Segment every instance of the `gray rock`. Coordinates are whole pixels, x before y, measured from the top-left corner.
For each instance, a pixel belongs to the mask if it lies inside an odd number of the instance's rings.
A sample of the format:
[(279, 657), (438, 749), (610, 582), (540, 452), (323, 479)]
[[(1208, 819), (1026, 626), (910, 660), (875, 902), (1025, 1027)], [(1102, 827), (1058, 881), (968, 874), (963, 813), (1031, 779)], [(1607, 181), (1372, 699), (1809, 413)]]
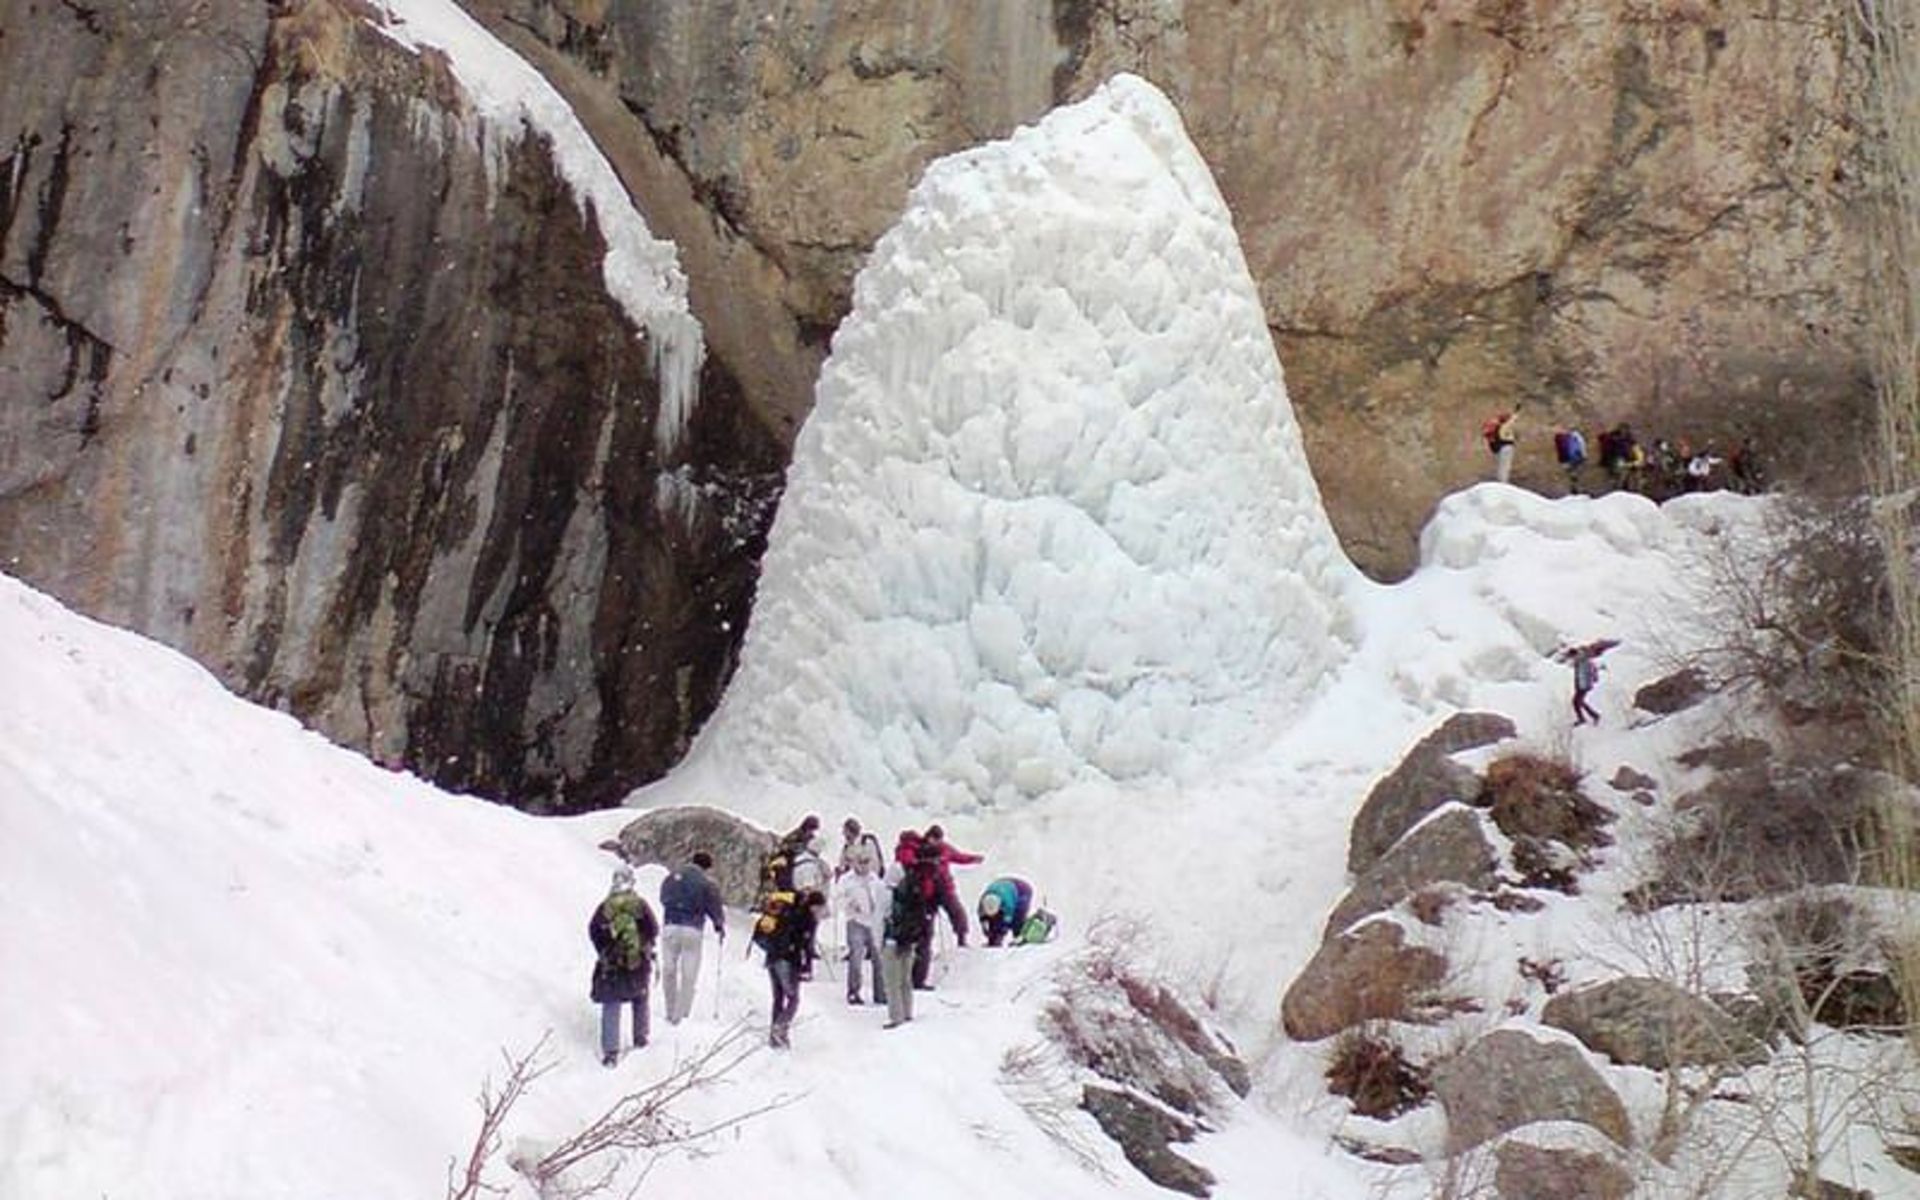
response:
[(1748, 737), (1725, 738), (1708, 746), (1695, 748), (1676, 756), (1679, 763), (1690, 768), (1707, 767), (1720, 771), (1732, 771), (1761, 765), (1772, 757), (1772, 747), (1763, 739)]
[(749, 908), (757, 898), (761, 862), (777, 842), (778, 835), (719, 809), (702, 806), (683, 806), (650, 810), (623, 827), (617, 840), (623, 857), (634, 864), (659, 864), (672, 868), (686, 861), (697, 850), (706, 849), (716, 861), (712, 875), (729, 907)]
[(473, 129), (476, 114), (439, 54), (411, 54), (367, 19), (375, 8), (345, 0), (294, 4), (142, 2), (6, 5), (0, 24), (0, 517), (0, 560), (11, 574), (87, 613), (187, 652), (249, 700), (288, 711), (321, 734), (443, 785), (547, 811), (604, 806), (670, 766), (722, 690), (742, 630), (785, 453), (778, 437), (746, 412), (724, 368), (709, 361), (687, 435), (669, 452), (662, 353), (678, 325), (642, 329), (600, 282), (608, 245), (596, 218), (561, 175), (545, 137)]
[(1483, 830), (1481, 816), (1473, 810), (1460, 806), (1432, 817), (1403, 838), (1368, 870), (1332, 913), (1325, 932), (1330, 937), (1364, 917), (1388, 908), (1434, 884), (1453, 882), (1474, 889), (1488, 889), (1495, 883), (1498, 855)]
[(1208, 1197), (1216, 1180), (1211, 1172), (1172, 1151), (1172, 1144), (1193, 1141), (1198, 1126), (1143, 1098), (1124, 1091), (1087, 1084), (1083, 1089), (1081, 1107), (1092, 1115), (1103, 1131), (1119, 1145), (1128, 1161), (1146, 1177), (1159, 1186), (1191, 1196)]
[(1657, 780), (1651, 776), (1622, 764), (1608, 783), (1614, 790), (1631, 793), (1657, 788)]
[(1547, 1148), (1516, 1139), (1503, 1140), (1496, 1152), (1495, 1190), (1500, 1200), (1627, 1200), (1634, 1190), (1634, 1176), (1627, 1167), (1608, 1155), (1569, 1148)]
[(1766, 1062), (1769, 1050), (1732, 1017), (1708, 1001), (1662, 980), (1629, 976), (1558, 995), (1548, 1001), (1541, 1016), (1544, 1024), (1564, 1030), (1616, 1063), (1666, 1070), (1678, 1066), (1748, 1066)]
[(1369, 1020), (1422, 1020), (1441, 1008), (1436, 991), (1446, 976), (1447, 962), (1442, 954), (1429, 948), (1407, 944), (1404, 931), (1393, 921), (1372, 920), (1325, 942), (1289, 988), (1282, 1005), (1283, 1027), (1289, 1037), (1301, 1041), (1319, 1040)]
[(1479, 1040), (1458, 1055), (1436, 1066), (1433, 1075), (1435, 1090), (1448, 1117), (1448, 1152), (1456, 1153), (1482, 1145), (1510, 1131), (1543, 1121), (1572, 1121), (1592, 1126), (1623, 1147), (1631, 1145), (1631, 1128), (1624, 1104), (1576, 1048), (1559, 1042), (1546, 1042), (1515, 1030), (1499, 1030)]
[(1639, 710), (1663, 716), (1683, 711), (1696, 705), (1711, 694), (1710, 682), (1701, 670), (1689, 667), (1672, 673), (1641, 687), (1635, 694), (1633, 704)]
[(1351, 829), (1348, 868), (1355, 876), (1362, 875), (1411, 828), (1449, 801), (1470, 801), (1479, 793), (1480, 779), (1474, 772), (1452, 761), (1450, 755), (1515, 736), (1515, 727), (1506, 717), (1488, 713), (1457, 713), (1414, 746), (1396, 768), (1374, 786), (1356, 815)]

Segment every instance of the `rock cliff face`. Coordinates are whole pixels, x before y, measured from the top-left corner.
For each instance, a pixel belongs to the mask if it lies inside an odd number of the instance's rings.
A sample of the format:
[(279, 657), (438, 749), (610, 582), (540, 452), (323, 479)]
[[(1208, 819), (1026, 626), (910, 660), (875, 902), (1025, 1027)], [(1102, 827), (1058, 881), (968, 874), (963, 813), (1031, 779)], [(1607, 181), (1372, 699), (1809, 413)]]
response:
[(1865, 409), (1862, 89), (1847, 12), (1817, 0), (1742, 7), (1717, 0), (1266, 0), (1057, 0), (1049, 5), (783, 4), (613, 4), (603, 0), (473, 0), (491, 19), (541, 36), (617, 92), (678, 166), (734, 251), (729, 274), (693, 279), (732, 296), (750, 291), (778, 319), (712, 342), (729, 361), (755, 360), (749, 399), (787, 427), (803, 413), (824, 337), (846, 312), (849, 278), (928, 160), (1031, 120), (1125, 68), (1148, 77), (1174, 98), (1233, 210), (1337, 528), (1362, 565), (1389, 576), (1412, 565), (1414, 536), (1439, 495), (1487, 471), (1479, 418), (1513, 399), (1531, 404), (1516, 481), (1557, 487), (1546, 433), (1552, 422), (1637, 419), (1643, 432), (1725, 437), (1754, 431), (1785, 471), (1804, 430), (1844, 431)]
[(541, 806), (606, 800), (669, 766), (725, 681), (783, 464), (858, 267), (934, 157), (1002, 135), (1127, 68), (1172, 96), (1231, 208), (1335, 527), (1363, 567), (1397, 574), (1435, 497), (1485, 471), (1478, 418), (1511, 398), (1531, 401), (1516, 480), (1554, 487), (1543, 434), (1551, 421), (1638, 418), (1645, 433), (1762, 434), (1778, 468), (1803, 429), (1842, 431), (1865, 410), (1864, 77), (1844, 10), (1812, 0), (1739, 7), (1716, 0), (1076, 0), (1000, 5), (462, 0), (566, 92), (660, 235), (678, 245), (709, 352), (694, 421), (677, 444), (661, 438), (653, 347), (599, 282), (603, 238), (537, 139), (486, 134), (443, 60), (410, 54), (372, 30), (367, 0), (218, 4), (202, 0), (0, 0), (0, 564), (72, 604), (190, 651), (238, 689), (446, 783)]
[(442, 56), (412, 54), (376, 31), (358, 0), (232, 6), (165, 0), (99, 6), (8, 0), (0, 6), (0, 552), (8, 571), (94, 614), (184, 648), (245, 694), (286, 707), (330, 735), (440, 780), (539, 807), (603, 802), (671, 761), (725, 679), (783, 452), (743, 414), (724, 368), (706, 369), (702, 403), (677, 444), (662, 438), (654, 340), (606, 294), (602, 231), (557, 172), (546, 142), (481, 121)]

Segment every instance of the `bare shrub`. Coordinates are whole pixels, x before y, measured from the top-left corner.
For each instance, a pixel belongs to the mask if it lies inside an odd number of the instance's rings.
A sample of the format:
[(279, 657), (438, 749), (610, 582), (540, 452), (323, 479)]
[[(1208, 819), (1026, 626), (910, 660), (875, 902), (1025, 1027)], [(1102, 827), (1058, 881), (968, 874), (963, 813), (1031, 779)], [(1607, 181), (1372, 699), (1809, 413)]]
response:
[(1048, 1139), (1067, 1152), (1079, 1165), (1105, 1181), (1111, 1182), (1115, 1177), (1087, 1134), (1080, 1117), (1081, 1086), (1073, 1066), (1064, 1060), (1056, 1049), (1043, 1041), (1007, 1049), (1000, 1064), (1000, 1085), (1017, 1106), (1022, 1109)]
[(1427, 1070), (1409, 1060), (1402, 1047), (1380, 1028), (1360, 1027), (1344, 1032), (1335, 1040), (1325, 1073), (1331, 1093), (1349, 1098), (1358, 1115), (1387, 1121), (1428, 1101), (1432, 1091)]
[(1868, 849), (1881, 842), (1888, 778), (1875, 772), (1810, 766), (1767, 765), (1725, 774), (1677, 803), (1678, 818), (1663, 831), (1653, 853), (1654, 877), (1628, 892), (1629, 903), (1642, 910), (1675, 903), (1707, 901), (1739, 901), (1791, 892), (1809, 884), (1842, 884), (1880, 875), (1877, 856)]
[(1748, 690), (1770, 706), (1791, 728), (1816, 723), (1831, 730), (1852, 727), (1859, 731), (1849, 745), (1861, 744), (1882, 713), (1889, 686), (1887, 648), (1892, 601), (1885, 552), (1871, 502), (1861, 497), (1825, 498), (1797, 495), (1767, 508), (1760, 537), (1724, 539), (1703, 574), (1696, 606), (1710, 639), (1689, 664), (1705, 671), (1716, 688)]
[(1586, 797), (1580, 789), (1582, 774), (1564, 754), (1512, 753), (1489, 763), (1481, 798), (1496, 826), (1511, 839), (1529, 838), (1557, 842), (1578, 852), (1611, 844), (1612, 839), (1605, 827), (1615, 819), (1611, 811)]
[[(702, 1125), (678, 1117), (673, 1108), (690, 1094), (726, 1076), (757, 1050), (757, 1041), (744, 1026), (735, 1026), (700, 1053), (675, 1064), (664, 1078), (621, 1097), (578, 1131), (538, 1150), (520, 1150), (509, 1157), (508, 1165), (531, 1185), (541, 1200), (578, 1200), (607, 1193), (637, 1154), (654, 1157), (672, 1150), (690, 1148), (716, 1134), (792, 1102), (793, 1097), (780, 1097), (748, 1111)], [(502, 1052), (508, 1068), (505, 1081), (497, 1087), (488, 1079), (480, 1090), (481, 1124), (460, 1168), (457, 1158), (448, 1168), (447, 1200), (478, 1200), (480, 1196), (505, 1194), (509, 1188), (487, 1181), (486, 1173), (499, 1152), (505, 1126), (530, 1086), (557, 1066), (545, 1053), (551, 1034), (546, 1034), (529, 1050), (517, 1056)]]

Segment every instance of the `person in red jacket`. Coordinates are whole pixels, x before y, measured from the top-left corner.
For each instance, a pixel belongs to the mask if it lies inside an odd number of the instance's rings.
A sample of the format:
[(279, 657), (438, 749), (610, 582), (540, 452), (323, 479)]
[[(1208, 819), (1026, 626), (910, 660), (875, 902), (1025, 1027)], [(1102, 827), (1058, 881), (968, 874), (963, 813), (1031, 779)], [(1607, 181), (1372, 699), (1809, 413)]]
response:
[(984, 861), (984, 856), (964, 851), (946, 842), (943, 828), (937, 824), (929, 827), (923, 837), (924, 844), (934, 847), (938, 856), (941, 891), (939, 902), (947, 915), (960, 946), (966, 946), (968, 932), (965, 906), (961, 902), (952, 880), (951, 867), (955, 865), (974, 865)]

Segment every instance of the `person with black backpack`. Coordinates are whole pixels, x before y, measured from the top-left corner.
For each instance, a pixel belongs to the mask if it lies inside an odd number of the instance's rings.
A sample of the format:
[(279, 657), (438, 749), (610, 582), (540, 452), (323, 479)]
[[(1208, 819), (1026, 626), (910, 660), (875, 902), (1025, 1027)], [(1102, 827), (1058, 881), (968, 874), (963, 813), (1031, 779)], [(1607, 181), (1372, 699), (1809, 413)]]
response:
[(633, 1044), (636, 1049), (647, 1045), (649, 1033), (649, 983), (653, 947), (659, 931), (652, 909), (634, 890), (634, 871), (624, 864), (614, 870), (611, 890), (589, 919), (588, 935), (597, 955), (590, 988), (590, 998), (601, 1006), (601, 1042), (603, 1066), (616, 1066), (620, 1050), (621, 1006), (629, 1003), (632, 1008)]
[(814, 939), (819, 917), (826, 905), (826, 897), (816, 889), (799, 893), (794, 902), (783, 907), (774, 919), (772, 930), (755, 940), (763, 947), (772, 990), (772, 1006), (768, 1041), (771, 1047), (781, 1049), (790, 1048), (790, 1028), (799, 1005), (801, 979), (810, 970), (814, 949)]
[(894, 1028), (912, 1019), (912, 991), (919, 986), (923, 991), (934, 928), (934, 914), (939, 905), (939, 861), (937, 849), (921, 846), (916, 836), (913, 859), (898, 861), (888, 869), (887, 878), (892, 885), (887, 915), (884, 922), (881, 962), (888, 1014), (884, 1028)]

